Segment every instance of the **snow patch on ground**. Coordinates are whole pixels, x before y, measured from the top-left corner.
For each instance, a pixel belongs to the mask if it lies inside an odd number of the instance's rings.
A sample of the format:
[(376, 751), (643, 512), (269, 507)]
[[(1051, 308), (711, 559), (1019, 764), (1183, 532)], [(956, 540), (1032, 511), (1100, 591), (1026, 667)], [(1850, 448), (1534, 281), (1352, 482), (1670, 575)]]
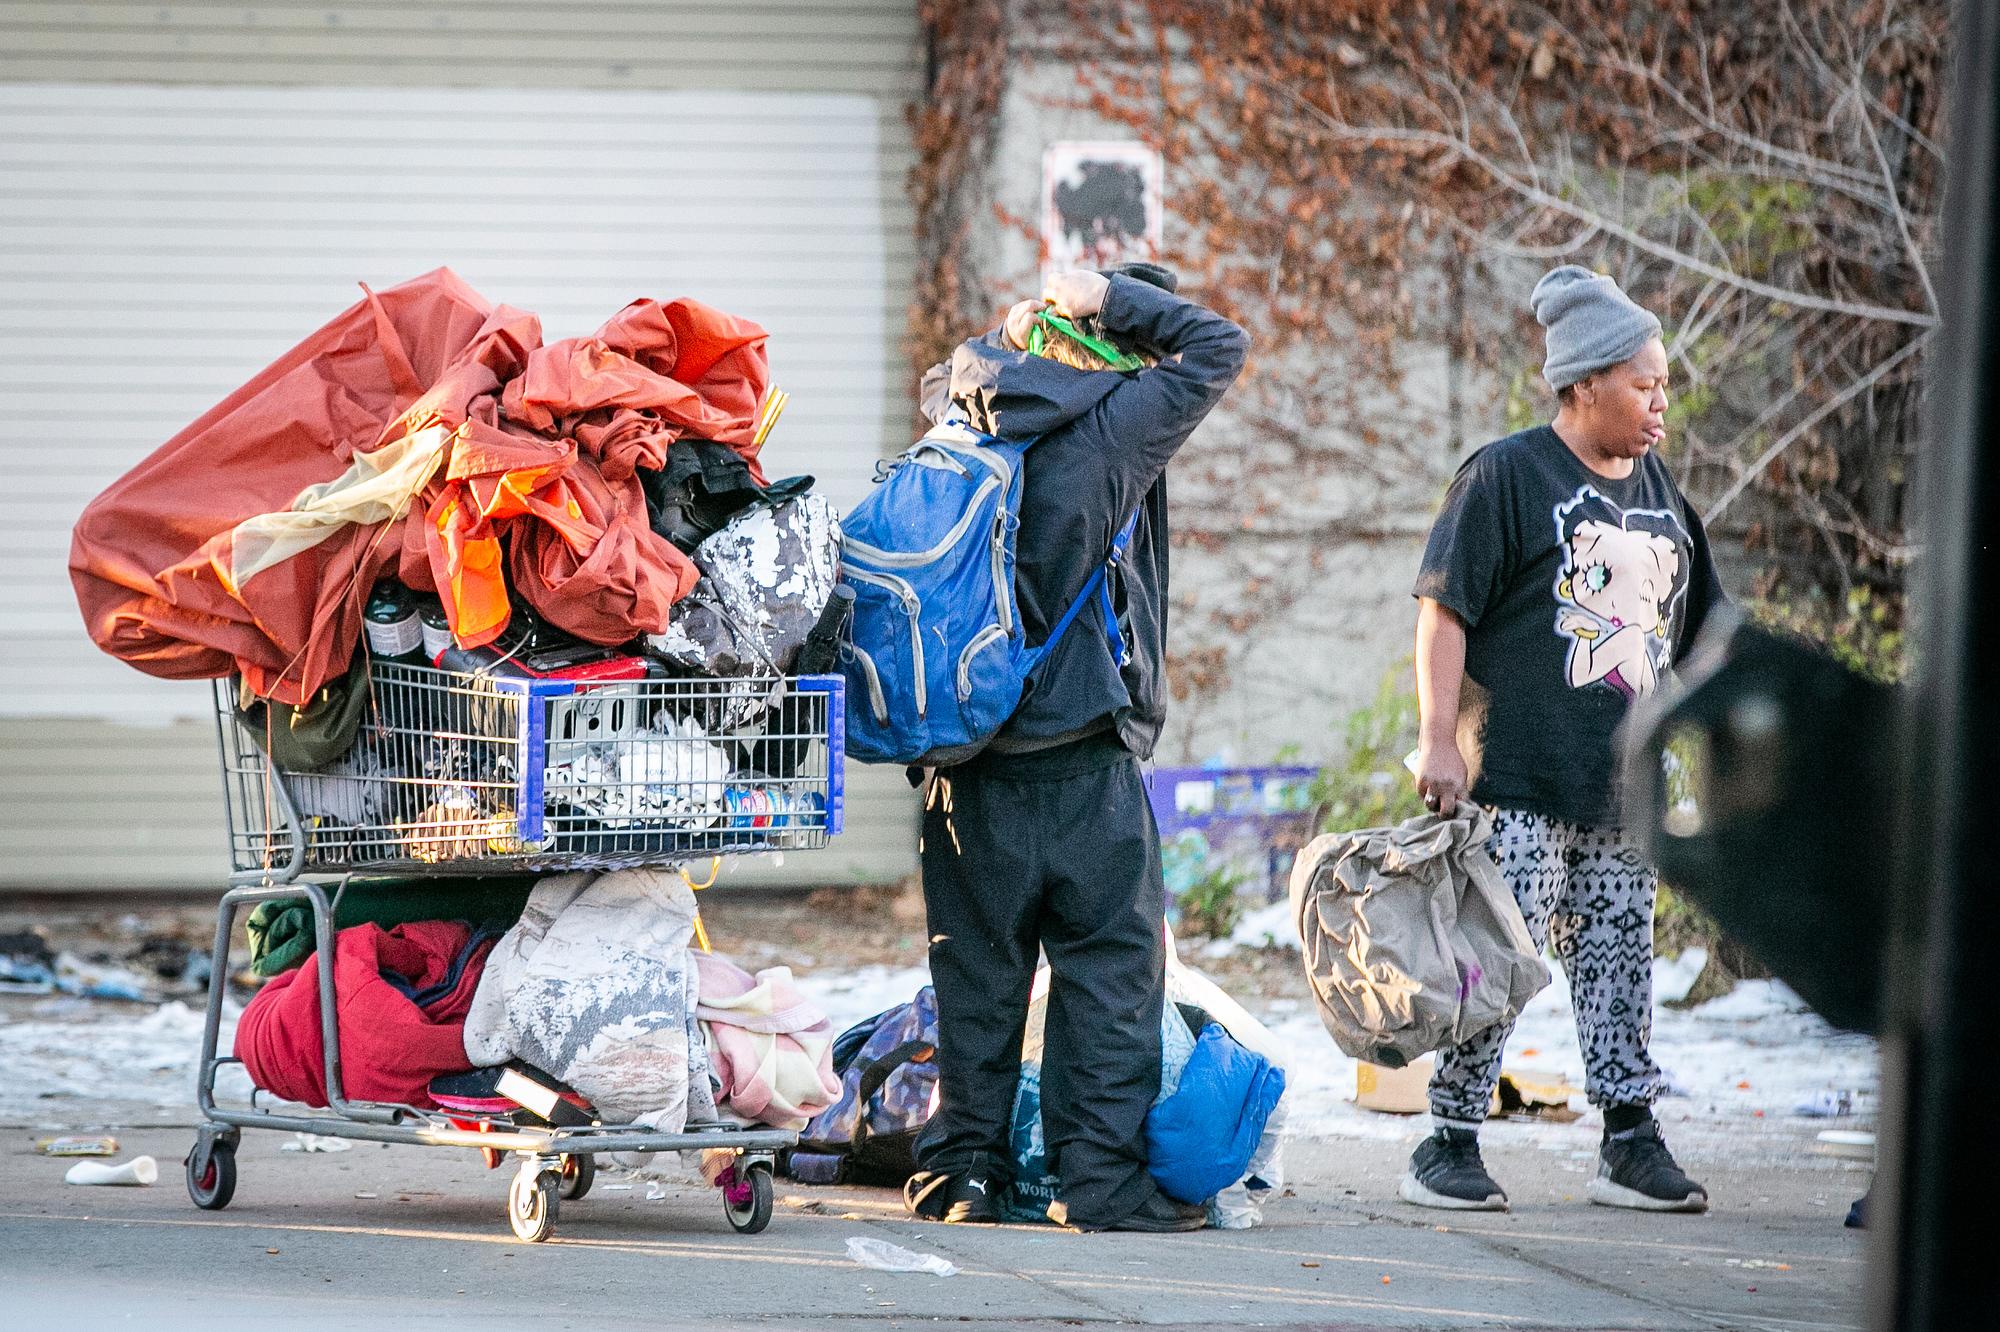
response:
[(910, 1002), (921, 988), (930, 982), (927, 965), (898, 967), (872, 966), (849, 971), (820, 970), (794, 976), (799, 990), (829, 1015), (836, 1033), (844, 1031), (858, 1022), (897, 1005)]
[[(1822, 1091), (1853, 1091), (1859, 1109), (1872, 1110), (1877, 1089), (1877, 1052), (1873, 1039), (1831, 1029), (1779, 981), (1742, 981), (1731, 993), (1688, 1010), (1656, 1007), (1651, 1047), (1670, 1088), (1656, 1112), (1671, 1134), (1696, 1144), (1705, 1156), (1748, 1157), (1776, 1139), (1787, 1152), (1819, 1126), (1872, 1127), (1872, 1115), (1814, 1122), (1796, 1118), (1793, 1111)], [(1412, 1140), (1426, 1130), (1425, 1117), (1383, 1115), (1354, 1105), (1356, 1062), (1334, 1046), (1309, 1002), (1292, 1011), (1266, 1015), (1276, 1034), (1295, 1054), (1288, 1072), (1289, 1129), (1296, 1135)], [(1494, 1139), (1573, 1151), (1594, 1148), (1602, 1123), (1584, 1098), (1584, 1073), (1565, 976), (1554, 966), (1552, 984), (1528, 1004), (1508, 1042), (1502, 1066), (1558, 1071), (1577, 1089), (1570, 1106), (1586, 1114), (1577, 1122), (1496, 1121), (1486, 1130)], [(1685, 995), (1704, 960), (1685, 955), (1655, 962), (1656, 991), (1663, 999)]]
[[(102, 1102), (120, 1102), (162, 1109), (193, 1108), (204, 1013), (179, 1000), (148, 1008), (130, 1004), (56, 999), (29, 1007), (25, 1020), (0, 1019), (0, 1106), (0, 1118), (10, 1123), (70, 1125)], [(239, 1066), (231, 1065), (218, 1076), (218, 1096), (248, 1097), (251, 1085)], [(219, 1049), (230, 1050), (238, 1011), (232, 1004), (224, 1012)]]
[(1293, 920), (1291, 903), (1287, 897), (1247, 913), (1228, 937), (1211, 943), (1200, 951), (1207, 956), (1222, 956), (1240, 947), (1263, 948), (1277, 947), (1298, 951), (1300, 944)]
[[(1752, 981), (1692, 1010), (1657, 1009), (1652, 1047), (1671, 1087), (1658, 1112), (1678, 1145), (1692, 1145), (1703, 1159), (1755, 1159), (1761, 1152), (1797, 1155), (1819, 1127), (1871, 1128), (1877, 1081), (1875, 1042), (1865, 1037), (1835, 1032), (1776, 981)], [(0, 1121), (29, 1125), (83, 1126), (117, 1114), (191, 1114), (203, 1014), (179, 1001), (148, 1009), (121, 1003), (47, 1000), (13, 1007), (0, 1021)], [(1288, 1053), (1287, 1125), (1292, 1135), (1408, 1143), (1425, 1131), (1424, 1117), (1382, 1115), (1354, 1105), (1356, 1061), (1341, 1053), (1326, 1033), (1301, 982), (1300, 996), (1250, 1003)], [(796, 978), (803, 993), (827, 1012), (836, 1031), (912, 998), (929, 976), (920, 965), (808, 970)], [(1571, 1106), (1585, 1112), (1584, 1077), (1565, 978), (1555, 967), (1552, 984), (1529, 1004), (1507, 1046), (1507, 1065), (1560, 1072), (1578, 1090)], [(1595, 1150), (1600, 1121), (1594, 1112), (1573, 1123), (1498, 1120), (1487, 1128), (1493, 1140), (1575, 1153)], [(1686, 993), (1705, 960), (1692, 953), (1655, 963), (1656, 991), (1663, 1001)], [(1861, 1115), (1832, 1120), (1798, 1119), (1793, 1111), (1821, 1092), (1850, 1091)], [(228, 1101), (248, 1097), (249, 1086), (238, 1066), (223, 1070), (219, 1092)], [(230, 1048), (236, 1013), (225, 1013), (221, 1047)]]

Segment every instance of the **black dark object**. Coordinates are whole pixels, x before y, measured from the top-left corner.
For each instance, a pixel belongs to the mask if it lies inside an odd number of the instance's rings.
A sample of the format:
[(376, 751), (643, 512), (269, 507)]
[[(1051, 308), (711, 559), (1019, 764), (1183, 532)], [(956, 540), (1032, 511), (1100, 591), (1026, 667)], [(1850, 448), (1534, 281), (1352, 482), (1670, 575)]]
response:
[[(788, 694), (778, 707), (769, 728), (776, 733), (776, 738), (761, 740), (748, 747), (745, 767), (778, 779), (793, 776), (812, 741), (807, 737), (810, 715), (797, 695)], [(844, 582), (834, 586), (827, 604), (797, 654), (793, 671), (799, 675), (816, 675), (838, 670), (838, 647), (847, 630), (855, 599), (854, 589)]]
[(654, 531), (688, 553), (759, 493), (745, 460), (729, 447), (704, 440), (681, 439), (670, 446), (665, 467), (657, 471), (640, 471), (639, 476), (648, 501), (649, 519)]
[(38, 930), (30, 930), (0, 934), (0, 956), (47, 968), (54, 968), (56, 955), (47, 938)]
[(1879, 1129), (1878, 1167), (1867, 1215), (1874, 1258), (1869, 1311), (1873, 1327), (1915, 1332), (1976, 1325), (2000, 1306), (2000, 1265), (1992, 1261), (1990, 1181), (1967, 1162), (1966, 1147), (1987, 1139), (2000, 1095), (2000, 1065), (1992, 1057), (1992, 974), (2000, 949), (2000, 916), (1992, 900), (2000, 875), (2000, 846), (1988, 822), (1988, 780), (2000, 735), (2000, 697), (1993, 688), (1991, 663), (2000, 647), (2000, 424), (1991, 406), (2000, 385), (2000, 19), (2000, 5), (1955, 5), (1947, 195), (1942, 212), (1944, 262), (1934, 269), (1944, 309), (1943, 332), (1927, 370), (1926, 448), (1920, 451), (1921, 508), (1910, 529), (1925, 542), (1917, 580), (1917, 646), (1896, 782), (1903, 858), (1889, 919), (1882, 1055), (1887, 1096)]
[(762, 488), (752, 479), (747, 462), (729, 447), (706, 440), (680, 439), (670, 446), (665, 466), (658, 471), (642, 470), (638, 473), (647, 501), (649, 521), (654, 531), (690, 555), (706, 539), (752, 502), (775, 504), (810, 490), (815, 480), (809, 476), (787, 478)]
[[(1689, 894), (1737, 940), (1830, 1022), (1845, 1029), (1879, 1031), (1881, 992), (1880, 952), (1894, 858), (1889, 772), (1896, 694), (1807, 646), (1756, 628), (1726, 607), (1717, 611), (1677, 678), (1636, 707), (1628, 724), (1626, 802), (1631, 824), (1667, 883)], [(1663, 769), (1669, 750), (1686, 777), (1686, 792), (1669, 792)]]
[[(1742, 816), (1854, 851), (1857, 823), (1882, 835), (1861, 864), (1887, 885), (1824, 945), (1847, 955), (1858, 986), (1878, 985), (1885, 1095), (1878, 1135), (1878, 1170), (1863, 1212), (1870, 1232), (1869, 1325), (1884, 1332), (1940, 1332), (1977, 1323), (2000, 1305), (2000, 1266), (1992, 1261), (1988, 1179), (1965, 1165), (1964, 1145), (1987, 1138), (2000, 1092), (2000, 1063), (1991, 1058), (1991, 969), (2000, 952), (2000, 913), (1993, 908), (1993, 886), (2000, 881), (2000, 844), (1987, 824), (1992, 756), (2000, 750), (2000, 698), (1990, 682), (2000, 636), (2000, 425), (1991, 408), (2000, 373), (2000, 5), (1955, 5), (1949, 179), (1943, 216), (1945, 264), (1936, 269), (1944, 310), (1941, 341), (1931, 360), (1919, 516), (1911, 522), (1926, 544), (1915, 587), (1917, 642), (1907, 699), (1885, 719), (1853, 704), (1858, 695), (1794, 703), (1786, 680), (1767, 686), (1784, 728), (1805, 727), (1813, 738), (1775, 737), (1753, 715), (1749, 738), (1773, 776), (1804, 787), (1755, 782), (1735, 790), (1758, 799)], [(1763, 860), (1755, 884), (1739, 871), (1728, 883), (1759, 900), (1756, 913), (1775, 920), (1800, 889), (1791, 872), (1800, 853), (1834, 867), (1847, 894), (1861, 875), (1833, 855), (1761, 838), (1742, 844)], [(1778, 974), (1802, 989), (1832, 969), (1808, 964)], [(1790, 926), (1810, 947), (1824, 914)], [(1699, 899), (1719, 909), (1724, 894), (1689, 879)], [(1824, 913), (1827, 883), (1809, 886)], [(1872, 751), (1846, 734), (1857, 729), (1878, 747)]]

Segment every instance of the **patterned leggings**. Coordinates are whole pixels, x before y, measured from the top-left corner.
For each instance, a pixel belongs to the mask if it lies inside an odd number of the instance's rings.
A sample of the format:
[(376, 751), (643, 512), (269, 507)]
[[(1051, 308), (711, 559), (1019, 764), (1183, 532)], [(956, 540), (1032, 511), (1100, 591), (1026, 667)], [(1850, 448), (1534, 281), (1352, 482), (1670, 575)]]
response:
[[(1592, 1105), (1651, 1104), (1659, 1097), (1664, 1078), (1648, 1051), (1652, 1014), (1652, 931), (1656, 874), (1619, 829), (1583, 826), (1548, 816), (1503, 808), (1495, 811), (1494, 831), (1487, 845), (1523, 913), (1528, 931), (1539, 949), (1551, 941), (1569, 979), (1589, 1101)], [(1439, 1052), (1428, 1098), (1434, 1121), (1475, 1129), (1485, 1118), (1500, 1069), (1502, 1053), (1513, 1024), (1493, 1027), (1460, 1046)]]

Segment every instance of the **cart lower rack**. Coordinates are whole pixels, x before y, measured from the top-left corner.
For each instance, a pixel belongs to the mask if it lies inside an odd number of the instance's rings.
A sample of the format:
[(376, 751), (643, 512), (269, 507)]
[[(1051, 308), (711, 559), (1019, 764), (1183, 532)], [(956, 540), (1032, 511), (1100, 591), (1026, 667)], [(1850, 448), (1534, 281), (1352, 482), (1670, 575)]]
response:
[[(507, 1218), (517, 1237), (536, 1242), (551, 1235), (561, 1201), (588, 1193), (598, 1152), (720, 1150), (736, 1154), (718, 1178), (728, 1222), (743, 1234), (761, 1231), (772, 1215), (772, 1165), (796, 1134), (724, 1123), (689, 1123), (681, 1133), (593, 1121), (530, 1071), (501, 1073), (499, 1090), (520, 1107), (509, 1113), (444, 1110), (353, 1100), (344, 1095), (334, 983), (334, 931), (340, 893), (361, 879), (612, 868), (821, 847), (843, 824), (843, 681), (825, 676), (579, 683), (468, 675), (373, 661), (352, 742), (331, 762), (309, 769), (289, 765), (291, 750), (223, 684), (216, 686), (217, 718), (234, 873), (219, 908), (196, 1094), (204, 1119), (186, 1163), (189, 1196), (206, 1210), (228, 1206), (236, 1185), (235, 1152), (245, 1127), (410, 1145), (476, 1149), (494, 1166), (507, 1153), (520, 1160), (508, 1195)], [(267, 1105), (259, 1093), (246, 1106), (217, 1103), (216, 1073), (236, 1060), (218, 1051), (236, 912), (266, 901), (300, 901), (312, 910), (327, 1111)]]

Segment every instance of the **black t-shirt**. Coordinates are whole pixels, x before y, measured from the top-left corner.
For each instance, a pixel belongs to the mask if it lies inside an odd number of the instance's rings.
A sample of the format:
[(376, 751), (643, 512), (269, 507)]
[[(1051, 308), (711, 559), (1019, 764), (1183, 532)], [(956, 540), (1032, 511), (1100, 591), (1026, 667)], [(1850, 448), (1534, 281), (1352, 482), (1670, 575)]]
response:
[(1701, 523), (1658, 458), (1649, 451), (1623, 480), (1604, 477), (1588, 469), (1546, 424), (1504, 438), (1474, 453), (1459, 470), (1430, 535), (1414, 594), (1452, 609), (1467, 625), (1466, 673), (1481, 689), (1467, 700), (1478, 741), (1472, 797), (1484, 804), (1533, 811), (1589, 825), (1615, 824), (1619, 817), (1613, 734), (1634, 697), (1650, 692), (1723, 597)]

